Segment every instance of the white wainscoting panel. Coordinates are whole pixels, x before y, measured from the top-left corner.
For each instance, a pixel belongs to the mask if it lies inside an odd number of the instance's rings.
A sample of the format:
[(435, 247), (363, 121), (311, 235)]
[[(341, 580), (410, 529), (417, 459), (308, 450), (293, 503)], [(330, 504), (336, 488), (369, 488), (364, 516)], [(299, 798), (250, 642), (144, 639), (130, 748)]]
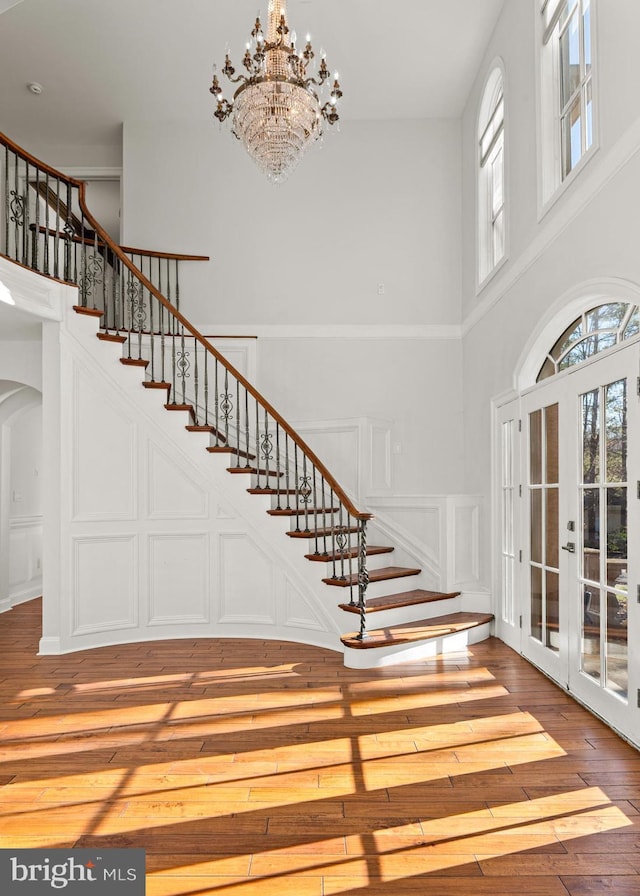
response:
[(42, 552), (43, 520), (42, 516), (16, 517), (9, 520), (9, 600), (11, 606), (40, 595), (42, 591)]
[(148, 443), (148, 461), (147, 465), (148, 477), (147, 489), (148, 499), (148, 518), (153, 519), (208, 519), (208, 495), (190, 476), (162, 451), (151, 439)]
[(359, 417), (355, 418), (309, 422), (295, 422), (294, 427), (308, 443), (331, 472), (352, 496), (361, 501), (368, 494), (388, 493), (391, 489), (392, 481), (391, 446), (391, 421), (381, 418)]
[(325, 631), (326, 627), (321, 622), (301, 593), (287, 577), (284, 578), (283, 624), (287, 626), (319, 631)]
[[(74, 390), (73, 494), (73, 521), (133, 520), (137, 515), (136, 425), (107, 396), (106, 391), (102, 396), (99, 384), (80, 366), (75, 366), (73, 374)], [(109, 463), (97, 465), (95, 459), (109, 457)]]
[(449, 554), (453, 564), (449, 577), (455, 586), (463, 586), (469, 584), (477, 586), (480, 578), (479, 555), (480, 509), (477, 499), (467, 499), (463, 496), (458, 496), (457, 500), (450, 510), (449, 519), (451, 527), (449, 537), (452, 547)]
[(138, 540), (135, 534), (112, 536), (106, 534), (93, 536), (73, 536), (72, 591), (73, 596), (72, 615), (73, 635), (102, 632), (135, 627), (138, 622)]
[(219, 535), (219, 585), (218, 592), (222, 597), (218, 622), (223, 623), (238, 623), (275, 625), (277, 621), (277, 604), (273, 562), (247, 532), (226, 532)]
[(204, 533), (149, 534), (149, 625), (159, 625), (177, 623), (209, 622), (210, 564), (209, 535)]

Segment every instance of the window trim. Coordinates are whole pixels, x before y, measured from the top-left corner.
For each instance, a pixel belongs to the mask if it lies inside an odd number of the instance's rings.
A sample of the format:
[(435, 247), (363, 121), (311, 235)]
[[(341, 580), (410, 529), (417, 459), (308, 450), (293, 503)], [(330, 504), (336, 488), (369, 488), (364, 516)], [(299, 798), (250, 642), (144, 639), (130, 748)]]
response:
[[(506, 93), (505, 67), (502, 58), (497, 58), (489, 65), (478, 107), (475, 135), (476, 149), (476, 296), (482, 291), (508, 260), (508, 157), (506, 136), (508, 100)], [(494, 215), (492, 196), (492, 174), (491, 163), (496, 154), (496, 148), (502, 144), (502, 202), (498, 213)], [(501, 213), (503, 221), (503, 251), (501, 257), (494, 262), (494, 225)], [(491, 129), (496, 128), (483, 152), (482, 146)]]
[[(559, 35), (553, 36), (558, 28), (562, 11), (569, 0), (540, 0), (536, 16), (537, 24), (536, 30), (538, 50), (536, 54), (537, 82), (537, 110), (538, 184), (538, 223), (564, 194), (599, 150), (599, 77), (597, 27), (598, 15), (597, 0), (590, 0), (591, 84), (592, 120), (592, 144), (563, 179), (562, 138), (562, 115), (560, 87), (560, 58)], [(552, 3), (556, 4), (553, 8), (553, 27), (545, 28), (545, 12)], [(582, 79), (579, 90), (583, 89)]]

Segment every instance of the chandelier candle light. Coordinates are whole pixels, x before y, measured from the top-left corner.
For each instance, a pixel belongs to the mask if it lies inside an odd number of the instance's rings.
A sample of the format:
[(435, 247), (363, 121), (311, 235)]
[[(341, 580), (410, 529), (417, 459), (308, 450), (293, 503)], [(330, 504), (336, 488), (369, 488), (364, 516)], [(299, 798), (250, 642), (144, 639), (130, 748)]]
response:
[(309, 34), (302, 52), (296, 50), (296, 33), (289, 30), (286, 15), (286, 0), (269, 0), (267, 34), (265, 38), (259, 16), (257, 18), (242, 62), (248, 74), (236, 74), (227, 51), (222, 72), (232, 83), (239, 84), (231, 102), (224, 98), (215, 65), (211, 92), (218, 101), (214, 115), (221, 123), (232, 115), (232, 133), (242, 141), (249, 154), (272, 181), (281, 183), (292, 172), (308, 147), (321, 136), (324, 122), (334, 125), (339, 119), (336, 105), (342, 94), (336, 71), (327, 100), (323, 102), (322, 93), (331, 77), (323, 51), (315, 74), (308, 74), (315, 57)]

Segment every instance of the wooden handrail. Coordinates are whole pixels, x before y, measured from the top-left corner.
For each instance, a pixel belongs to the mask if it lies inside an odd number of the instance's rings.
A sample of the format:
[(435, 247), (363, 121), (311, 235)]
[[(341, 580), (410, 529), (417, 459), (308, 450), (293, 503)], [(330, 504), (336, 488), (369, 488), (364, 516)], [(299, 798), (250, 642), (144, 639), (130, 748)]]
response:
[(82, 182), (64, 174), (38, 159), (20, 147), (4, 134), (0, 131), (0, 142), (9, 148), (13, 153), (37, 168), (49, 174), (54, 178), (77, 187), (81, 186)]
[[(293, 428), (246, 378), (232, 365), (222, 355), (154, 285), (128, 257), (126, 248), (119, 247), (87, 209), (84, 182), (65, 175), (31, 155), (18, 146), (0, 131), (0, 141), (18, 157), (47, 173), (54, 178), (78, 189), (80, 209), (98, 237), (105, 245), (150, 293), (184, 328), (193, 338), (231, 374), (282, 429), (286, 433), (318, 471), (350, 515), (362, 522), (371, 519), (373, 514), (359, 511), (339, 483), (312, 450)], [(205, 260), (205, 257), (196, 257), (192, 260)]]
[(318, 470), (350, 515), (359, 520), (368, 520), (373, 518), (373, 514), (359, 511), (341, 486), (312, 450), (288, 423), (248, 380), (219, 353), (215, 348), (184, 316), (177, 308), (170, 303), (115, 243), (88, 210), (86, 206), (84, 183), (79, 182), (79, 198), (81, 210), (95, 231), (111, 250), (144, 286), (195, 339), (228, 371), (281, 427)]
[[(211, 256), (192, 255), (173, 253), (169, 253), (153, 250), (149, 250), (120, 246), (123, 252), (131, 254), (168, 260), (185, 261), (209, 261)], [(91, 246), (97, 245), (95, 239), (90, 237), (83, 237), (76, 234), (70, 235), (63, 231), (57, 231), (42, 225), (38, 227), (34, 224), (30, 225), (31, 230), (50, 236), (80, 244)], [(111, 248), (111, 246), (100, 239), (97, 244), (99, 248)]]

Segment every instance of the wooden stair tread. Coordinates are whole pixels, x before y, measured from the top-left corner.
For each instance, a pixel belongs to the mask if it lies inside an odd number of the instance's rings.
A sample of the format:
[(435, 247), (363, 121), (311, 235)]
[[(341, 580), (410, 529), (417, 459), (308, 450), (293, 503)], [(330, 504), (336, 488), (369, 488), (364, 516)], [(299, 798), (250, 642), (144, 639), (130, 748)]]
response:
[(274, 516), (293, 516), (298, 517), (308, 515), (319, 515), (326, 514), (330, 515), (338, 512), (339, 508), (319, 508), (308, 507), (295, 509), (294, 508), (274, 509), (267, 510), (267, 514)]
[(98, 339), (105, 341), (123, 344), (127, 341), (127, 337), (117, 333), (105, 332), (101, 331), (96, 334)]
[(274, 470), (258, 469), (252, 466), (244, 466), (242, 467), (233, 467), (227, 468), (228, 472), (235, 474), (258, 474), (262, 476), (284, 476), (283, 472), (278, 473)]
[[(383, 568), (369, 571), (369, 583), (417, 575), (422, 571), (417, 568), (393, 567), (387, 567)], [(354, 573), (343, 578), (323, 578), (322, 580), (325, 584), (341, 587), (347, 587), (358, 584), (358, 574)]]
[(278, 495), (286, 497), (288, 495), (298, 495), (300, 490), (293, 488), (288, 489), (273, 487), (268, 487), (256, 488), (258, 487), (246, 489), (249, 494), (257, 495), (276, 496)]
[(171, 384), (167, 382), (159, 381), (144, 381), (142, 384), (144, 388), (151, 389), (163, 389), (167, 391), (171, 390)]
[(167, 403), (164, 408), (169, 411), (184, 411), (188, 412), (192, 415), (194, 415), (194, 410), (193, 405), (189, 404)]
[(102, 317), (104, 312), (98, 309), (94, 309), (82, 306), (74, 305), (73, 309), (76, 313), (83, 314), (96, 317)]
[(125, 365), (130, 366), (135, 366), (142, 367), (146, 368), (150, 362), (148, 360), (132, 358), (120, 358), (120, 362)]
[[(415, 605), (440, 601), (454, 598), (460, 595), (459, 591), (446, 593), (432, 591), (421, 589), (416, 589), (411, 591), (387, 595), (366, 600), (365, 613), (372, 613), (391, 609), (395, 609)], [(345, 604), (339, 604), (340, 608), (348, 612), (359, 614), (359, 609), (357, 605)]]
[(256, 455), (252, 454), (247, 454), (245, 451), (239, 450), (230, 446), (222, 445), (216, 445), (212, 446), (207, 446), (206, 450), (210, 453), (225, 453), (251, 460), (255, 459)]
[(460, 612), (390, 627), (370, 631), (363, 640), (359, 640), (356, 632), (350, 633), (341, 637), (341, 642), (346, 646), (358, 649), (367, 649), (420, 641), (441, 637), (463, 631), (491, 622), (494, 618), (493, 614), (465, 612)]
[(226, 437), (221, 432), (217, 431), (215, 427), (209, 424), (203, 424), (199, 425), (195, 424), (190, 424), (185, 427), (188, 432), (205, 432), (216, 436), (219, 441), (226, 442)]
[[(359, 553), (359, 549), (356, 547), (343, 551), (345, 552), (336, 551), (329, 553), (323, 553), (309, 554), (305, 555), (306, 559), (316, 562), (321, 562), (325, 563), (334, 561), (338, 562), (343, 559), (346, 560), (358, 557)], [(367, 547), (366, 552), (367, 556), (379, 555), (393, 552), (395, 548), (387, 546), (372, 546)]]
[[(333, 535), (335, 530), (331, 527), (312, 529), (301, 531), (291, 531), (286, 533), (287, 536), (294, 538), (304, 538), (308, 539), (321, 538), (331, 538)], [(354, 526), (350, 527), (342, 527), (341, 531), (347, 533), (358, 533), (358, 528)]]

